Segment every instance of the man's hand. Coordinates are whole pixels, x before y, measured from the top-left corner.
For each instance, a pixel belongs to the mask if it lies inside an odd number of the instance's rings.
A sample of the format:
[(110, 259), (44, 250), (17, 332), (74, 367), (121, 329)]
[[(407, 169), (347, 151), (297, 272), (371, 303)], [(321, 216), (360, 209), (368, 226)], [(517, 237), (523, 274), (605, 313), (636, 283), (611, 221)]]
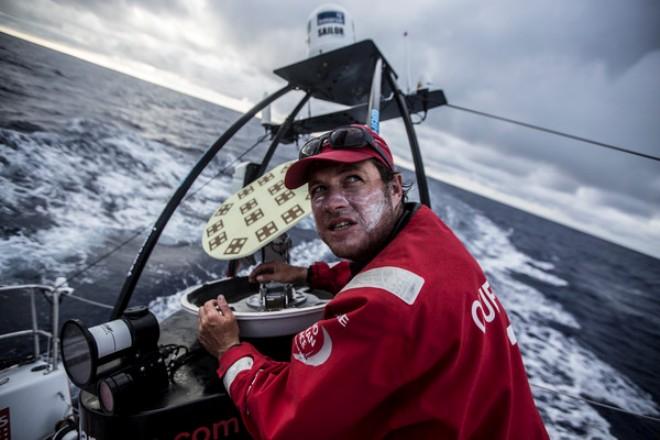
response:
[(225, 299), (221, 294), (216, 300), (209, 300), (203, 306), (199, 308), (198, 333), (198, 339), (202, 346), (212, 355), (219, 359), (230, 347), (239, 343), (239, 328), (233, 313)]
[(289, 283), (293, 284), (298, 283), (304, 283), (307, 278), (307, 268), (294, 266), (278, 261), (263, 263), (257, 266), (249, 276), (249, 281), (253, 283), (264, 283), (272, 281), (283, 283)]

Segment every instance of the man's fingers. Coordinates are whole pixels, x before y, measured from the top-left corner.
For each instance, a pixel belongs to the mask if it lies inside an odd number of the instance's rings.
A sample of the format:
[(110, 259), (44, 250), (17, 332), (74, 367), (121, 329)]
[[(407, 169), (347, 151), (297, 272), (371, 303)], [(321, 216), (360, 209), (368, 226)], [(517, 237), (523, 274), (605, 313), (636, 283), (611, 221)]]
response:
[(216, 308), (217, 302), (214, 298), (213, 300), (206, 301), (200, 310), (200, 314), (207, 315), (207, 316), (213, 314), (217, 310)]
[(217, 301), (217, 305), (219, 309), (223, 316), (228, 317), (233, 317), (233, 313), (229, 305), (226, 301), (223, 295), (219, 295)]
[(249, 276), (249, 281), (253, 283), (257, 282), (264, 283), (273, 281), (278, 282), (287, 283), (304, 282), (307, 275), (307, 268), (292, 266), (282, 262), (277, 261), (273, 262), (263, 263), (256, 267)]
[(262, 273), (257, 275), (255, 278), (256, 281), (260, 283), (270, 282), (271, 281), (275, 281), (275, 276), (273, 272), (265, 272), (267, 273)]
[(273, 273), (275, 269), (274, 262), (266, 262), (268, 263), (263, 263), (257, 266), (252, 272), (249, 276), (249, 280), (252, 282), (261, 282), (264, 274)]
[(226, 317), (231, 316), (232, 311), (223, 297), (224, 309), (220, 305), (219, 301), (215, 299), (205, 302), (199, 309), (199, 322), (200, 327), (212, 326), (216, 326), (222, 322)]
[(198, 315), (200, 319), (200, 320), (204, 320), (207, 312), (207, 305), (209, 302), (210, 301), (206, 301), (198, 310)]
[(235, 344), (240, 342), (238, 324), (229, 305), (223, 295), (219, 295), (217, 299), (213, 299), (205, 302), (199, 309), (198, 335), (198, 339), (201, 345), (210, 353), (218, 358), (230, 347)]

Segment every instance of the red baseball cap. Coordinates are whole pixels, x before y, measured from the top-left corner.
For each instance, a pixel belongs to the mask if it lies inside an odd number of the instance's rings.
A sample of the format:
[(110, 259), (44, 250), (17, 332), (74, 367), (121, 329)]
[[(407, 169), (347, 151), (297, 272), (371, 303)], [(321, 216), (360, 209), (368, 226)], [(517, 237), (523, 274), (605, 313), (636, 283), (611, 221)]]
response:
[[(390, 148), (382, 137), (376, 132), (367, 126), (358, 124), (353, 124), (347, 127), (353, 127), (361, 129), (370, 135), (373, 140), (373, 147), (367, 140), (361, 145), (348, 147), (342, 146), (332, 146), (329, 135), (322, 145), (319, 153), (299, 160), (291, 165), (287, 170), (284, 181), (286, 188), (293, 189), (300, 187), (309, 180), (309, 170), (312, 165), (323, 162), (346, 163), (356, 163), (371, 159), (376, 159), (391, 169), (393, 168), (393, 157)], [(340, 130), (345, 127), (343, 127), (328, 133)], [(380, 149), (382, 155), (378, 152), (376, 148)]]

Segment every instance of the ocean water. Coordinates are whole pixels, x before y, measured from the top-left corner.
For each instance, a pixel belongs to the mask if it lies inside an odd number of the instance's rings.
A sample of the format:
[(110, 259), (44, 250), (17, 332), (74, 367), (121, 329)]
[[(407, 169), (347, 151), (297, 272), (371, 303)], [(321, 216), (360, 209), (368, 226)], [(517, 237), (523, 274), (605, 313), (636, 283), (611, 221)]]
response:
[[(151, 226), (178, 185), (204, 151), (239, 115), (235, 112), (0, 34), (0, 284), (51, 283), (64, 276), (78, 296), (113, 305), (130, 264)], [(660, 423), (591, 405), (578, 397), (604, 402), (633, 412), (660, 417), (660, 325), (660, 261), (445, 184), (431, 180), (430, 185), (434, 210), (452, 227), (481, 264), (507, 310), (517, 334), (538, 407), (552, 438), (635, 439), (660, 437)], [(234, 162), (264, 133), (257, 120), (250, 122), (223, 150), (198, 180), (167, 226), (134, 293), (132, 304), (148, 304), (161, 320), (178, 309), (178, 292), (188, 286), (221, 277), (227, 266), (206, 256), (200, 245), (201, 231), (213, 210), (229, 195)], [(307, 219), (292, 231), (294, 265), (333, 258), (326, 246), (316, 236), (312, 220)], [(29, 318), (28, 301), (0, 294), (0, 333), (26, 327)], [(62, 319), (77, 317), (92, 325), (108, 320), (111, 311), (65, 298), (62, 304)], [(281, 145), (272, 163), (295, 157), (295, 145)], [(0, 344), (0, 353), (8, 356), (26, 350), (22, 345)], [(259, 161), (268, 145), (262, 143), (242, 160)], [(49, 320), (44, 307), (39, 316), (44, 324)]]

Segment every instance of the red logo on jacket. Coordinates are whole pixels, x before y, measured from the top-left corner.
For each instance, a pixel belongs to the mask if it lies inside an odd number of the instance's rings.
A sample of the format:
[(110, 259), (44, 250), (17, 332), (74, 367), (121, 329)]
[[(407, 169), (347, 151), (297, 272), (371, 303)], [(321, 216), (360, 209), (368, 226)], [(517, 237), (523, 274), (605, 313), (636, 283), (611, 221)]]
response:
[(296, 335), (293, 350), (293, 357), (303, 363), (308, 365), (315, 366), (321, 365), (329, 358), (332, 348), (332, 342), (330, 336), (327, 331), (317, 323)]

